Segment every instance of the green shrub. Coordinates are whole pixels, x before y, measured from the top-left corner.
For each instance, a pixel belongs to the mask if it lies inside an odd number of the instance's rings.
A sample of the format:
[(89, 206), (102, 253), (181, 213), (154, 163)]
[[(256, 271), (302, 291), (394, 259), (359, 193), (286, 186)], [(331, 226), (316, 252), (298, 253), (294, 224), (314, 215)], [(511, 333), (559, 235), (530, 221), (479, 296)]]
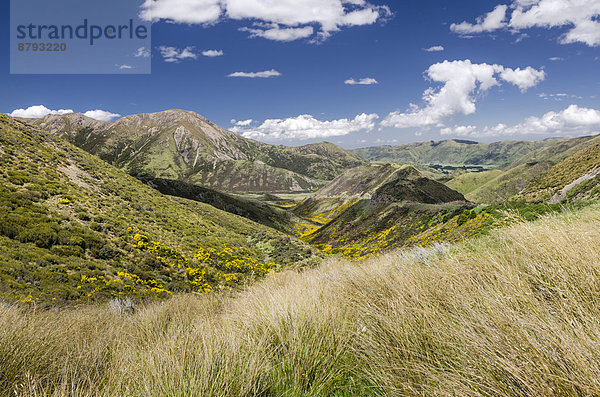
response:
[(49, 248), (58, 242), (58, 235), (55, 229), (50, 226), (46, 224), (42, 224), (35, 227), (31, 227), (24, 230), (17, 236), (18, 240), (25, 243), (33, 243), (41, 248)]
[(97, 251), (97, 254), (93, 256), (99, 259), (103, 259), (107, 260), (108, 259), (112, 259), (118, 256), (119, 252), (111, 247), (107, 245), (105, 245)]
[(24, 185), (24, 184), (29, 182), (30, 178), (26, 172), (20, 171), (10, 171), (9, 170), (8, 175), (9, 182), (15, 185)]
[(81, 257), (84, 253), (83, 249), (79, 246), (75, 245), (56, 245), (52, 247), (51, 252), (57, 255), (65, 257), (73, 256), (77, 257)]
[(464, 210), (458, 218), (457, 221), (458, 225), (462, 225), (468, 221), (475, 218), (477, 215), (476, 211), (472, 210)]

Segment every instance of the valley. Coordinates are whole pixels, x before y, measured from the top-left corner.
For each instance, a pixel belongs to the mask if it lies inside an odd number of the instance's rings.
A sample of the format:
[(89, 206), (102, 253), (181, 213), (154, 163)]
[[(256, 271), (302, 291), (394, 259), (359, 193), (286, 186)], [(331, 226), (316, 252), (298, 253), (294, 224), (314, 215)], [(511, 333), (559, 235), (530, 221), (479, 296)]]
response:
[[(416, 156), (401, 164), (357, 157), (380, 149), (350, 152), (329, 143), (292, 147), (266, 145), (236, 136), (191, 112), (169, 111), (158, 114), (131, 116), (113, 124), (97, 122), (76, 114), (31, 120), (0, 116), (0, 314), (9, 322), (0, 341), (0, 394), (49, 395), (76, 387), (102, 395), (127, 395), (147, 387), (173, 394), (228, 395), (280, 394), (292, 389), (303, 395), (346, 393), (363, 395), (397, 382), (399, 390), (425, 366), (429, 375), (419, 381), (423, 390), (469, 390), (471, 383), (460, 377), (441, 384), (431, 372), (451, 374), (455, 364), (440, 365), (438, 359), (410, 356), (421, 347), (397, 343), (395, 337), (428, 345), (431, 354), (463, 362), (461, 371), (486, 379), (480, 386), (491, 391), (508, 385), (483, 358), (495, 354), (518, 355), (511, 344), (488, 345), (477, 338), (493, 338), (502, 332), (494, 325), (481, 332), (480, 323), (491, 314), (505, 324), (515, 322), (511, 336), (525, 323), (536, 329), (536, 344), (546, 350), (556, 334), (544, 328), (558, 319), (545, 311), (556, 310), (552, 295), (569, 293), (570, 299), (561, 310), (595, 313), (597, 307), (581, 297), (598, 288), (587, 277), (598, 269), (585, 266), (598, 257), (593, 244), (598, 224), (600, 149), (597, 137), (483, 145), (457, 141), (417, 144), (416, 149), (386, 148), (385, 153), (407, 153)], [(465, 144), (474, 152), (450, 165), (433, 165), (430, 159), (463, 152)], [(290, 378), (285, 364), (312, 376), (305, 382)], [(573, 339), (568, 348), (588, 352), (591, 345)], [(173, 362), (196, 369), (182, 376), (170, 366)], [(459, 351), (447, 350), (461, 334)], [(413, 314), (426, 311), (427, 325)], [(531, 360), (547, 360), (545, 353), (538, 353)], [(335, 371), (336, 379), (319, 377)], [(403, 373), (389, 369), (408, 365)], [(570, 368), (584, 368), (575, 359)], [(559, 381), (551, 387), (567, 387)]]
[[(5, 0), (0, 105), (0, 397), (600, 397), (600, 0), (427, 1), (345, 0), (151, 0), (137, 1)], [(40, 41), (43, 34), (65, 38), (59, 43)]]
[[(600, 0), (419, 1), (353, 0), (149, 0), (137, 1), (5, 0), (0, 105), (0, 397), (600, 397)], [(40, 41), (43, 34), (63, 37), (60, 43)]]
[[(99, 122), (77, 114), (50, 116), (36, 120), (19, 120), (3, 116), (1, 158), (3, 169), (0, 239), (2, 243), (1, 296), (9, 300), (50, 305), (102, 300), (122, 296), (163, 299), (177, 293), (214, 291), (239, 287), (279, 270), (317, 266), (327, 255), (360, 260), (396, 249), (462, 242), (520, 220), (532, 221), (545, 214), (583, 206), (597, 199), (597, 179), (600, 160), (596, 137), (525, 142), (518, 141), (487, 145), (464, 141), (433, 142), (397, 147), (372, 148), (350, 152), (329, 143), (292, 147), (267, 145), (241, 137), (219, 127), (195, 113), (173, 110), (159, 113), (129, 116), (114, 123)], [(485, 166), (486, 171), (470, 172), (455, 168), (449, 173), (429, 164), (433, 158), (446, 158), (454, 164), (463, 161), (464, 167)], [(401, 162), (409, 154), (411, 161), (402, 164), (380, 161), (391, 157)], [(219, 177), (221, 170), (231, 177)]]

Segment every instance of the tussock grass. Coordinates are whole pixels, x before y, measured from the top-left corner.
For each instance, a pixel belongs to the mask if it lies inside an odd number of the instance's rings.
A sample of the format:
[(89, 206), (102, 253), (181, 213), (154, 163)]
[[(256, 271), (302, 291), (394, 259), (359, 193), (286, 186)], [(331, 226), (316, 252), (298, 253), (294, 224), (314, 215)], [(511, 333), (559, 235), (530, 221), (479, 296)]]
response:
[(546, 216), (535, 222), (518, 224), (457, 246), (394, 252), (359, 264), (334, 259), (317, 269), (284, 273), (269, 278), (241, 293), (178, 296), (168, 301), (138, 308), (131, 314), (120, 314), (106, 305), (63, 311), (31, 312), (8, 306), (0, 307), (0, 388), (2, 395), (145, 396), (221, 396), (260, 395), (266, 396), (401, 395), (522, 396), (600, 395), (600, 209), (589, 208), (580, 212)]

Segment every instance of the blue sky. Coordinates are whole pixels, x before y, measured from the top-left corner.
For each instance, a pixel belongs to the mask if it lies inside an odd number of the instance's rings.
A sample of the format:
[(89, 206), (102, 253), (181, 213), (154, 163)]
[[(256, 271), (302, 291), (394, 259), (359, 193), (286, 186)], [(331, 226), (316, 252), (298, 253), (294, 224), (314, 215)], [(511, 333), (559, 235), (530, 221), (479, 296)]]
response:
[[(477, 1), (429, 1), (411, 2), (384, 0), (281, 0), (276, 11), (267, 6), (274, 0), (226, 0), (225, 9), (211, 8), (218, 0), (147, 0), (138, 10), (152, 11), (152, 45), (142, 51), (145, 56), (150, 49), (152, 70), (151, 75), (135, 75), (116, 70), (114, 75), (9, 75), (10, 36), (2, 36), (0, 112), (18, 115), (40, 115), (48, 111), (71, 110), (104, 119), (176, 108), (195, 111), (222, 126), (249, 137), (271, 143), (294, 145), (326, 140), (347, 148), (457, 138), (488, 142), (509, 139), (541, 139), (551, 136), (572, 136), (600, 133), (600, 6), (598, 0), (552, 0), (565, 8), (557, 13), (547, 7), (549, 0)], [(2, 26), (10, 25), (7, 9), (0, 15)], [(315, 4), (324, 5), (318, 14), (311, 14)], [(115, 65), (126, 65), (127, 60), (115, 59)], [(129, 54), (131, 63), (141, 57)], [(362, 81), (373, 84), (347, 84)]]

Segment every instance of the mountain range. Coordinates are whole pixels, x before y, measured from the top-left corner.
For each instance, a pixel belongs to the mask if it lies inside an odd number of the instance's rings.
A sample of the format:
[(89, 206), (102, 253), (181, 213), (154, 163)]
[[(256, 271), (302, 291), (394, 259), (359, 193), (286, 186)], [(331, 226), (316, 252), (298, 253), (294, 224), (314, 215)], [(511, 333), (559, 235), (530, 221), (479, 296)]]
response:
[[(127, 116), (111, 124), (77, 114), (51, 115), (33, 121), (0, 116), (0, 156), (2, 184), (0, 190), (0, 296), (10, 300), (76, 302), (126, 294), (142, 298), (163, 297), (173, 293), (233, 288), (283, 268), (312, 266), (320, 262), (325, 253), (358, 259), (398, 247), (425, 246), (440, 242), (453, 242), (480, 235), (509, 221), (507, 209), (530, 221), (545, 213), (600, 198), (600, 137), (552, 138), (540, 142), (510, 141), (488, 144), (456, 140), (347, 151), (327, 142), (295, 147), (269, 145), (241, 137), (190, 111), (170, 110), (165, 112)], [(404, 164), (383, 161), (392, 158)]]
[(393, 146), (379, 146), (357, 149), (350, 151), (366, 161), (373, 162), (388, 162), (400, 164), (410, 163), (446, 167), (466, 167), (499, 168), (507, 166), (513, 162), (537, 149), (552, 146), (565, 140), (564, 138), (551, 138), (540, 141), (504, 141), (488, 144), (472, 141), (455, 139), (440, 141), (417, 142), (409, 144)]
[(317, 189), (336, 177), (342, 171), (363, 164), (364, 160), (332, 144), (323, 142), (299, 147), (292, 147), (269, 145), (243, 137), (220, 127), (194, 112), (179, 110), (169, 110), (163, 112), (128, 116), (111, 123), (96, 121), (80, 114), (50, 115), (32, 122), (39, 127), (69, 141), (132, 175), (177, 180), (225, 191), (260, 192), (309, 192)]
[[(559, 139), (553, 145), (541, 147), (526, 154), (506, 166), (482, 172), (460, 174), (446, 182), (448, 186), (458, 190), (465, 195), (467, 199), (479, 203), (497, 203), (516, 198), (522, 199), (521, 192), (535, 190), (540, 178), (553, 179), (556, 171), (553, 167), (600, 141), (598, 136), (587, 136), (569, 139)], [(581, 177), (577, 168), (572, 168), (567, 173), (566, 179), (572, 178), (568, 183)], [(531, 202), (534, 196), (530, 194), (527, 196)]]

